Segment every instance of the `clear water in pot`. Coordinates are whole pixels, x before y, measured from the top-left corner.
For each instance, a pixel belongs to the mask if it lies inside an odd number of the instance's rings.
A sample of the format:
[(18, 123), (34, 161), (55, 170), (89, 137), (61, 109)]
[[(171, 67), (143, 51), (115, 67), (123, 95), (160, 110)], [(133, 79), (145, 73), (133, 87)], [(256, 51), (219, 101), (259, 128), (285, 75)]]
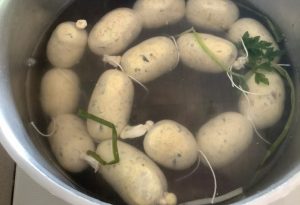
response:
[[(187, 68), (180, 63), (175, 70), (146, 85), (151, 92), (147, 95), (139, 85), (135, 85), (135, 99), (130, 120), (130, 124), (142, 123), (148, 120), (158, 121), (164, 119), (172, 119), (187, 127), (191, 132), (195, 133), (209, 119), (223, 112), (230, 111), (238, 111), (237, 104), (240, 94), (237, 90), (232, 87), (230, 82), (225, 74), (210, 74), (200, 73)], [(57, 24), (64, 21), (75, 21), (79, 19), (87, 19), (89, 32), (93, 25), (107, 12), (118, 7), (132, 7), (134, 1), (116, 0), (88, 0), (77, 0), (62, 12), (45, 37), (45, 41), (38, 45), (38, 49), (34, 56), (38, 63), (35, 67), (35, 78), (40, 78), (50, 66), (47, 61), (45, 54), (47, 40)], [(218, 194), (221, 195), (239, 187), (247, 185), (254, 175), (260, 160), (266, 152), (266, 145), (256, 136), (250, 147), (231, 165), (220, 170), (216, 170), (218, 185)], [(201, 164), (197, 171), (192, 175), (182, 180), (177, 180), (190, 173), (196, 165), (186, 171), (172, 171), (162, 168), (168, 180), (170, 192), (175, 192), (180, 202), (201, 198), (211, 197), (213, 190), (213, 179), (210, 170)], [(110, 67), (102, 62), (101, 58), (93, 54), (87, 49), (82, 61), (74, 68), (81, 80), (82, 91), (80, 108), (86, 109), (92, 91), (101, 73)], [(83, 191), (104, 201), (120, 205), (125, 204), (122, 200), (99, 175), (95, 175), (91, 168), (80, 174), (68, 174), (76, 186)], [(130, 47), (150, 37), (161, 35), (167, 36), (176, 35), (190, 28), (190, 24), (183, 20), (174, 26), (167, 26), (162, 29), (154, 30), (144, 30), (140, 36)], [(30, 105), (40, 108), (31, 113), (37, 124), (42, 130), (46, 129), (49, 119), (42, 114), (37, 94)], [(271, 140), (278, 136), (283, 126), (289, 112), (288, 106), (280, 123), (272, 128), (265, 130), (264, 134)], [(127, 142), (142, 149), (142, 139), (127, 140)], [(39, 93), (39, 84), (31, 84), (29, 93)], [(252, 13), (241, 9), (241, 16), (259, 18)], [(288, 63), (288, 59), (286, 56), (281, 62)]]

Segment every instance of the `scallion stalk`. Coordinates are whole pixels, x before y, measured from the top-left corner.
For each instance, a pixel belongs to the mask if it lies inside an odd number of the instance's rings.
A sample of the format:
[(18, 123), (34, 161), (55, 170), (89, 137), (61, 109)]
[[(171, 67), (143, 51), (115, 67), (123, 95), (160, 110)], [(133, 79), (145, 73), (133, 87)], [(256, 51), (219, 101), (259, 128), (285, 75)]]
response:
[(287, 121), (282, 131), (273, 144), (271, 145), (266, 154), (260, 165), (260, 167), (264, 166), (270, 157), (274, 155), (277, 150), (278, 150), (280, 146), (285, 140), (286, 139), (295, 115), (296, 97), (295, 88), (292, 80), (288, 73), (285, 69), (280, 66), (276, 64), (273, 65), (273, 66), (276, 71), (286, 80), (290, 89), (290, 104), (291, 108), (289, 116)]
[(96, 160), (102, 165), (110, 165), (118, 163), (120, 161), (117, 143), (117, 132), (114, 124), (104, 119), (98, 117), (92, 114), (82, 110), (79, 110), (78, 113), (79, 116), (84, 119), (89, 119), (99, 123), (112, 129), (112, 147), (114, 159), (112, 161), (108, 162), (104, 160), (95, 152), (89, 150), (88, 152), (87, 150), (87, 155), (92, 157)]

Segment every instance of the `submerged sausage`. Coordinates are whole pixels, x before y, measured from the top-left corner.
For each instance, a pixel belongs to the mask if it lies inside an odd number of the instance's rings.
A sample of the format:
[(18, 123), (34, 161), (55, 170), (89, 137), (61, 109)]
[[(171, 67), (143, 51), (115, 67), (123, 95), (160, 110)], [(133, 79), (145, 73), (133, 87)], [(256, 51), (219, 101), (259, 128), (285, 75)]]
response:
[(239, 15), (239, 10), (233, 1), (229, 0), (189, 0), (187, 3), (186, 14), (186, 18), (191, 24), (197, 28), (202, 29), (218, 32), (228, 30), (231, 25), (238, 19)]
[(172, 40), (166, 37), (158, 36), (160, 37), (154, 37), (146, 40), (125, 52), (121, 60), (121, 64), (125, 72), (130, 76), (142, 83), (145, 83), (151, 81), (168, 72), (174, 69), (178, 62), (178, 52), (174, 43)]
[(66, 114), (64, 115), (60, 115), (54, 118), (48, 128), (48, 133), (52, 133), (54, 131), (53, 135), (49, 137), (49, 140), (52, 151), (61, 166), (67, 171), (76, 173), (84, 170), (88, 165), (82, 158), (88, 150), (95, 151), (95, 146), (92, 139), (89, 135), (87, 131), (84, 123), (81, 119), (74, 115), (70, 114)]
[(136, 12), (141, 18), (143, 22), (143, 26), (146, 28), (152, 29), (153, 28), (157, 28), (176, 23), (184, 17), (185, 11), (185, 1), (183, 0), (137, 0), (133, 8)]
[[(117, 133), (120, 134), (123, 128), (127, 125), (131, 112), (134, 94), (134, 87), (132, 82), (126, 74), (120, 71), (116, 70), (106, 70), (100, 77), (93, 91), (89, 104), (88, 108), (88, 112), (99, 117), (104, 119), (112, 123), (116, 126)], [(112, 138), (112, 130), (109, 128), (97, 122), (91, 120), (87, 120), (87, 127), (90, 134), (94, 139), (94, 140), (99, 141)]]
[(200, 128), (198, 132), (196, 137), (199, 149), (206, 155), (213, 168), (220, 168), (226, 166), (232, 162), (241, 154), (246, 150), (251, 143), (253, 136), (253, 132), (251, 124), (244, 116), (238, 113), (232, 112), (228, 112), (219, 115), (214, 118), (210, 120)]
[(227, 36), (228, 39), (235, 43), (236, 43), (240, 42), (243, 35), (247, 32), (249, 32), (251, 38), (252, 37), (260, 36), (260, 40), (271, 42), (274, 48), (278, 50), (278, 45), (275, 41), (271, 34), (261, 23), (254, 19), (250, 18), (241, 18), (232, 25), (229, 30)]
[(176, 170), (182, 170), (191, 167), (196, 161), (198, 157), (197, 144), (195, 139), (193, 135), (190, 131), (180, 124), (174, 121), (170, 120), (163, 120), (158, 122), (150, 129), (145, 137), (144, 142), (144, 149), (148, 156), (161, 165), (168, 168)]
[(269, 81), (269, 85), (261, 84), (263, 83), (257, 84), (255, 81), (255, 75), (251, 76), (247, 83), (249, 90), (249, 92), (254, 94), (248, 94), (247, 97), (243, 95), (240, 99), (239, 104), (239, 108), (241, 113), (251, 120), (252, 120), (256, 127), (260, 129), (268, 128), (276, 124), (281, 118), (283, 114), (284, 109), (285, 97), (285, 92), (284, 83), (280, 75), (275, 72), (265, 72), (264, 74)]
[(142, 24), (139, 18), (134, 12), (133, 10), (126, 8), (118, 8), (108, 13), (94, 26), (89, 35), (88, 42), (89, 47), (94, 54), (101, 55), (114, 55), (118, 54), (123, 51), (134, 41), (141, 31), (142, 27)]
[(72, 113), (76, 111), (79, 103), (80, 91), (80, 84), (79, 79), (76, 73), (71, 70), (67, 69), (54, 68), (51, 69), (43, 76), (41, 84), (41, 103), (43, 111), (48, 115), (52, 117), (62, 114)]
[(84, 53), (87, 43), (88, 36), (86, 30), (87, 22), (84, 20), (79, 20), (76, 22), (64, 22), (58, 25), (52, 34), (49, 40), (47, 47), (47, 55), (48, 59), (52, 65), (56, 67), (67, 68), (71, 68), (80, 61)]
[[(180, 54), (180, 58), (183, 64), (195, 70), (203, 72), (216, 73), (224, 72), (233, 64), (237, 57), (237, 49), (234, 44), (222, 38), (212, 35), (208, 34), (192, 33), (184, 34), (178, 38), (177, 42)], [(199, 37), (205, 45), (214, 55), (222, 66), (222, 67), (212, 59), (209, 55), (201, 46), (198, 41)]]
[[(167, 182), (164, 175), (157, 165), (153, 162), (143, 153), (134, 147), (118, 140), (118, 147), (120, 159), (119, 163), (112, 165), (100, 166), (99, 171), (100, 173), (105, 179), (128, 204), (133, 205), (176, 205), (176, 198), (174, 194), (167, 192)], [(102, 157), (105, 161), (109, 161), (113, 160), (112, 148), (112, 144), (111, 140), (107, 140), (100, 143), (96, 151), (98, 155)]]

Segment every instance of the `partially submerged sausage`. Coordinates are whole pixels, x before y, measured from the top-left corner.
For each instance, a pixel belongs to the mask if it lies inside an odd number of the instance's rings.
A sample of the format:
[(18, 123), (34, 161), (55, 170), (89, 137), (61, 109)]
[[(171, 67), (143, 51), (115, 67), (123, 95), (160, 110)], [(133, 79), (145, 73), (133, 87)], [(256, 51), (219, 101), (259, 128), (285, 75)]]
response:
[[(134, 92), (134, 87), (132, 82), (128, 76), (124, 73), (120, 71), (111, 69), (104, 72), (100, 77), (93, 91), (89, 104), (88, 108), (88, 112), (99, 117), (104, 119), (114, 124), (119, 135), (123, 128), (127, 125), (131, 112), (133, 102)], [(112, 138), (112, 133), (111, 129), (97, 122), (91, 120), (87, 120), (87, 127), (90, 134), (94, 139), (94, 140), (99, 141)]]
[(251, 124), (244, 116), (238, 113), (232, 112), (227, 112), (222, 114), (221, 114), (210, 120), (200, 128), (198, 132), (196, 137), (199, 149), (205, 154), (213, 168), (221, 168), (228, 165), (236, 159), (240, 154), (246, 150), (251, 143), (253, 136), (253, 132)]
[(197, 144), (195, 139), (192, 133), (186, 128), (180, 124), (174, 121), (170, 120), (163, 120), (154, 124), (154, 126), (150, 129), (145, 137), (144, 142), (144, 149), (148, 156), (161, 165), (170, 169), (178, 170), (182, 170), (191, 167), (196, 161), (198, 157)]
[(274, 39), (271, 34), (261, 23), (254, 19), (250, 18), (241, 18), (232, 25), (229, 30), (227, 36), (228, 39), (235, 43), (239, 43), (240, 42), (243, 35), (247, 32), (249, 32), (250, 37), (254, 37), (259, 36), (261, 40), (269, 42), (271, 42), (274, 48), (278, 50), (278, 45)]
[(88, 36), (86, 30), (87, 22), (84, 20), (79, 20), (76, 22), (64, 22), (58, 25), (52, 34), (48, 42), (47, 49), (47, 55), (48, 59), (52, 65), (56, 67), (67, 68), (72, 68), (75, 64), (79, 63), (84, 53), (87, 43)]
[(185, 1), (183, 0), (137, 0), (135, 3), (133, 8), (135, 12), (139, 15), (142, 20), (144, 28), (149, 28), (149, 29), (162, 27), (167, 25), (174, 24), (181, 20), (184, 16), (185, 12)]
[(168, 72), (175, 68), (178, 62), (178, 52), (176, 47), (173, 41), (166, 37), (160, 36), (158, 37), (154, 37), (144, 41), (132, 48), (126, 51), (122, 57), (121, 61), (121, 65), (126, 73), (140, 82), (145, 83), (151, 81)]
[(250, 94), (246, 96), (242, 95), (239, 101), (239, 109), (241, 113), (251, 120), (252, 120), (257, 129), (261, 129), (268, 128), (276, 124), (281, 118), (283, 114), (284, 109), (285, 97), (285, 90), (284, 83), (280, 75), (275, 72), (265, 72), (264, 74), (269, 81), (269, 85), (263, 84), (262, 83), (258, 84), (255, 81), (255, 75), (252, 75), (247, 82), (247, 85), (249, 89)]
[[(120, 160), (117, 164), (104, 166), (100, 164), (99, 172), (104, 178), (127, 203), (131, 205), (176, 205), (176, 195), (167, 192), (167, 182), (164, 175), (157, 165), (153, 162), (143, 153), (134, 147), (119, 140), (117, 144), (119, 152)], [(113, 159), (112, 140), (106, 140), (99, 144), (96, 153), (106, 161), (112, 161)]]
[[(233, 64), (237, 57), (237, 49), (235, 45), (228, 41), (224, 39), (210, 34), (192, 33), (187, 33), (180, 36), (177, 40), (180, 56), (182, 63), (191, 68), (198, 71), (212, 73), (220, 73), (225, 71)], [(211, 56), (203, 49), (199, 43), (199, 40), (203, 42), (208, 49), (212, 52), (222, 66), (221, 66), (211, 58)]]
[(89, 35), (88, 42), (89, 47), (94, 54), (101, 55), (115, 55), (120, 53), (126, 49), (136, 38), (142, 30), (142, 24), (139, 18), (132, 9), (126, 8), (118, 8), (108, 13), (94, 26)]
[(186, 13), (186, 18), (191, 24), (197, 28), (212, 31), (219, 32), (228, 30), (231, 25), (238, 19), (239, 15), (239, 10), (233, 1), (229, 0), (190, 0), (187, 2)]
[(76, 73), (68, 69), (53, 68), (46, 72), (46, 73), (43, 77), (41, 83), (41, 102), (42, 108), (45, 113), (51, 117), (54, 117), (58, 115), (63, 114), (71, 113), (75, 112), (77, 108), (79, 103), (80, 91), (80, 82), (78, 77)]
[(52, 133), (54, 131), (53, 135), (49, 137), (49, 140), (52, 151), (61, 166), (67, 171), (76, 173), (82, 171), (88, 167), (87, 162), (83, 158), (87, 151), (95, 151), (95, 146), (92, 139), (87, 132), (86, 127), (83, 121), (78, 117), (69, 113), (64, 115), (60, 115), (54, 118), (48, 128), (48, 133)]

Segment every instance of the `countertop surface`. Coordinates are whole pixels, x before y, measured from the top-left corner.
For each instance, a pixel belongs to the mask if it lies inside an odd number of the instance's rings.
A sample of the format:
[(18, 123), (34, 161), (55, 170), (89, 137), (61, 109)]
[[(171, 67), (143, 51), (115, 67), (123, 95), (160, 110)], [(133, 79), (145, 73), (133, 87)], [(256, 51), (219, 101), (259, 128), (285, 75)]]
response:
[[(17, 167), (16, 172), (15, 184), (13, 201), (13, 205), (71, 205), (53, 196), (37, 184), (25, 174), (22, 170)], [(287, 197), (275, 203), (271, 204), (272, 205), (299, 205), (300, 203), (300, 187), (297, 189)]]
[(14, 177), (15, 164), (14, 163), (4, 150), (0, 144), (0, 185), (1, 189), (0, 194), (0, 205), (7, 205), (11, 204), (12, 194), (13, 193)]

